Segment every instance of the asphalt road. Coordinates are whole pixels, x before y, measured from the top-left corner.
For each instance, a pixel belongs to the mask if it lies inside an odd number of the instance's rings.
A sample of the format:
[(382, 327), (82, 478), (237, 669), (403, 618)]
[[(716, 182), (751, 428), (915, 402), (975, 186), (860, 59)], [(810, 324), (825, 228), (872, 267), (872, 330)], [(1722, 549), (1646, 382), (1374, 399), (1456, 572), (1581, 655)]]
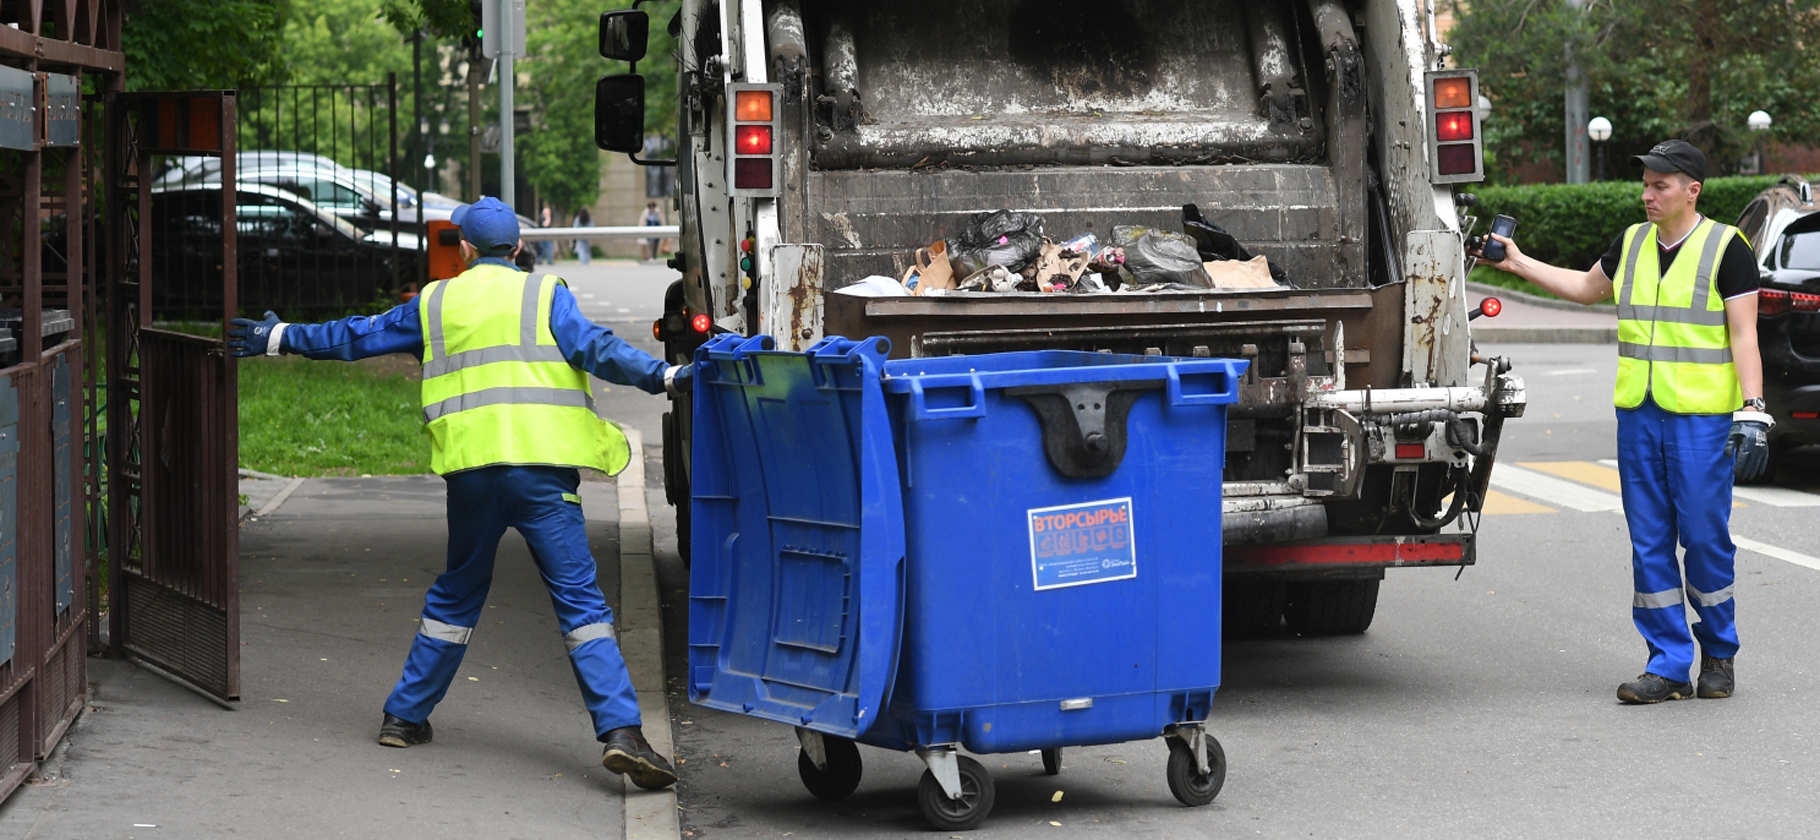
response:
[[(1180, 655), (1222, 657), (1222, 684), (1208, 725), (1230, 760), (1226, 786), (1209, 807), (1183, 808), (1167, 791), (1161, 740), (1065, 750), (1061, 775), (1044, 776), (1037, 755), (980, 755), (997, 783), (997, 805), (974, 837), (1538, 837), (1641, 836), (1661, 831), (1736, 837), (1810, 837), (1820, 770), (1810, 698), (1820, 691), (1813, 655), (1813, 618), (1820, 610), (1820, 527), (1815, 524), (1820, 459), (1801, 451), (1783, 465), (1777, 489), (1741, 491), (1733, 521), (1740, 543), (1737, 593), (1742, 641), (1736, 697), (1632, 708), (1616, 702), (1613, 689), (1642, 670), (1645, 651), (1628, 617), (1631, 588), (1625, 527), (1612, 490), (1615, 422), (1609, 400), (1614, 362), (1610, 345), (1512, 345), (1482, 349), (1513, 358), (1529, 384), (1530, 412), (1506, 426), (1497, 493), (1481, 521), (1479, 563), (1458, 576), (1438, 570), (1391, 572), (1383, 587), (1376, 622), (1363, 636), (1320, 639), (1281, 638), (1220, 644), (1216, 636), (1182, 640)], [(660, 487), (651, 487), (664, 593), (682, 824), (685, 838), (930, 836), (915, 801), (922, 763), (912, 756), (862, 746), (864, 777), (855, 794), (835, 804), (817, 800), (797, 781), (795, 738), (788, 727), (692, 706), (679, 690), (685, 659), (686, 586)], [(661, 270), (602, 270), (597, 281), (562, 268), (588, 307), (590, 290), (621, 333), (649, 344), (649, 318), (637, 296), (662, 292)], [(655, 441), (662, 400), (625, 400), (619, 415)]]

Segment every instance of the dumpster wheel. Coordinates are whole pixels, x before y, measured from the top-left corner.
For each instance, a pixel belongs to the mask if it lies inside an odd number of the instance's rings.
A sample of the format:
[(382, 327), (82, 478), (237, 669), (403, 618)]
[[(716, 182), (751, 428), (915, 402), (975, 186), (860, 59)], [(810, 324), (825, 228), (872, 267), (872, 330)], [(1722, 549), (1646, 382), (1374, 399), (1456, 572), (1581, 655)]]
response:
[(820, 799), (833, 802), (844, 799), (856, 790), (862, 777), (862, 759), (855, 743), (849, 739), (823, 735), (821, 741), (827, 766), (819, 768), (807, 749), (799, 751), (798, 769), (800, 777), (807, 790)]
[(1045, 774), (1051, 776), (1058, 775), (1061, 770), (1062, 747), (1042, 749), (1040, 752)]
[(1173, 737), (1167, 739), (1170, 753), (1167, 765), (1167, 781), (1172, 794), (1184, 805), (1199, 806), (1211, 803), (1223, 787), (1227, 768), (1223, 749), (1217, 740), (1209, 734), (1205, 738), (1209, 768), (1205, 774), (1200, 771), (1193, 750), (1185, 739)]
[(967, 756), (957, 756), (961, 795), (959, 799), (950, 799), (937, 779), (933, 769), (924, 771), (918, 786), (918, 801), (925, 818), (937, 829), (955, 831), (971, 829), (978, 826), (989, 813), (994, 803), (995, 790), (993, 781), (983, 766), (976, 760)]

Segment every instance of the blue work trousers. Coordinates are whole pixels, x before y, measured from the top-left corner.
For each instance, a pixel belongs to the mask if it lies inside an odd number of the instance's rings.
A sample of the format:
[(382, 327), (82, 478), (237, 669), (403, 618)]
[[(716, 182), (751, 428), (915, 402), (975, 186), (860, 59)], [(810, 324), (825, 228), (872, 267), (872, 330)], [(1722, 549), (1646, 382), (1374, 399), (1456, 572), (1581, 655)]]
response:
[[(1680, 415), (1662, 409), (1647, 397), (1641, 407), (1617, 411), (1622, 500), (1633, 549), (1633, 619), (1649, 650), (1647, 671), (1677, 682), (1687, 682), (1695, 660), (1695, 639), (1706, 656), (1733, 658), (1738, 647), (1733, 596), (1735, 547), (1729, 531), (1733, 481), (1732, 460), (1724, 451), (1731, 422), (1730, 415)], [(1685, 605), (1690, 599), (1697, 619), (1690, 632)], [(1677, 541), (1685, 554), (1677, 559)]]
[(579, 472), (572, 468), (533, 466), (490, 466), (445, 475), (448, 493), (448, 566), (428, 590), (419, 630), (399, 680), (383, 710), (411, 722), (423, 722), (447, 692), (483, 610), (492, 579), (497, 546), (508, 527), (517, 529), (525, 539), (551, 598), (571, 664), (600, 741), (613, 729), (640, 724), (637, 698), (613, 628), (611, 612), (598, 585), (595, 561), (589, 550), (578, 493)]

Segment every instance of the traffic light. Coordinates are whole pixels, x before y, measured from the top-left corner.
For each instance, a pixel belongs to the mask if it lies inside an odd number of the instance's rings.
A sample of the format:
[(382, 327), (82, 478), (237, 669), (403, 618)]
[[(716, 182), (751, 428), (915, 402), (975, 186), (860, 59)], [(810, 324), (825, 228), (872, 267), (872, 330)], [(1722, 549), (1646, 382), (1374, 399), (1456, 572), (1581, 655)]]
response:
[(1427, 143), (1432, 183), (1443, 184), (1484, 181), (1483, 141), (1477, 108), (1478, 84), (1475, 70), (1428, 71), (1425, 75), (1429, 124)]
[(730, 86), (728, 102), (731, 153), (728, 157), (728, 181), (733, 197), (777, 197), (780, 193), (781, 182), (778, 120), (780, 113), (781, 86), (773, 84), (735, 84)]

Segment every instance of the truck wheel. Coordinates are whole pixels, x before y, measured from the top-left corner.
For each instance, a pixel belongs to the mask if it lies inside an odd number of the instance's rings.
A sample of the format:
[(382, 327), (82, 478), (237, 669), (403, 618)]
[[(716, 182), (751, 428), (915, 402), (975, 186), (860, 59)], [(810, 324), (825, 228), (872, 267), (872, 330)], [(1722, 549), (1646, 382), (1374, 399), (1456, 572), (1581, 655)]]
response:
[(1287, 587), (1284, 615), (1287, 626), (1291, 632), (1304, 636), (1345, 635), (1360, 634), (1368, 629), (1373, 619), (1381, 581), (1377, 579), (1355, 580), (1296, 581)]
[(691, 505), (687, 469), (681, 450), (683, 443), (679, 428), (678, 410), (664, 413), (662, 420), (662, 456), (666, 498), (676, 511), (676, 537), (678, 554), (686, 570), (690, 565)]
[(1225, 637), (1236, 639), (1266, 638), (1280, 633), (1284, 612), (1287, 587), (1285, 581), (1251, 576), (1230, 576), (1225, 578), (1222, 599), (1222, 625)]

